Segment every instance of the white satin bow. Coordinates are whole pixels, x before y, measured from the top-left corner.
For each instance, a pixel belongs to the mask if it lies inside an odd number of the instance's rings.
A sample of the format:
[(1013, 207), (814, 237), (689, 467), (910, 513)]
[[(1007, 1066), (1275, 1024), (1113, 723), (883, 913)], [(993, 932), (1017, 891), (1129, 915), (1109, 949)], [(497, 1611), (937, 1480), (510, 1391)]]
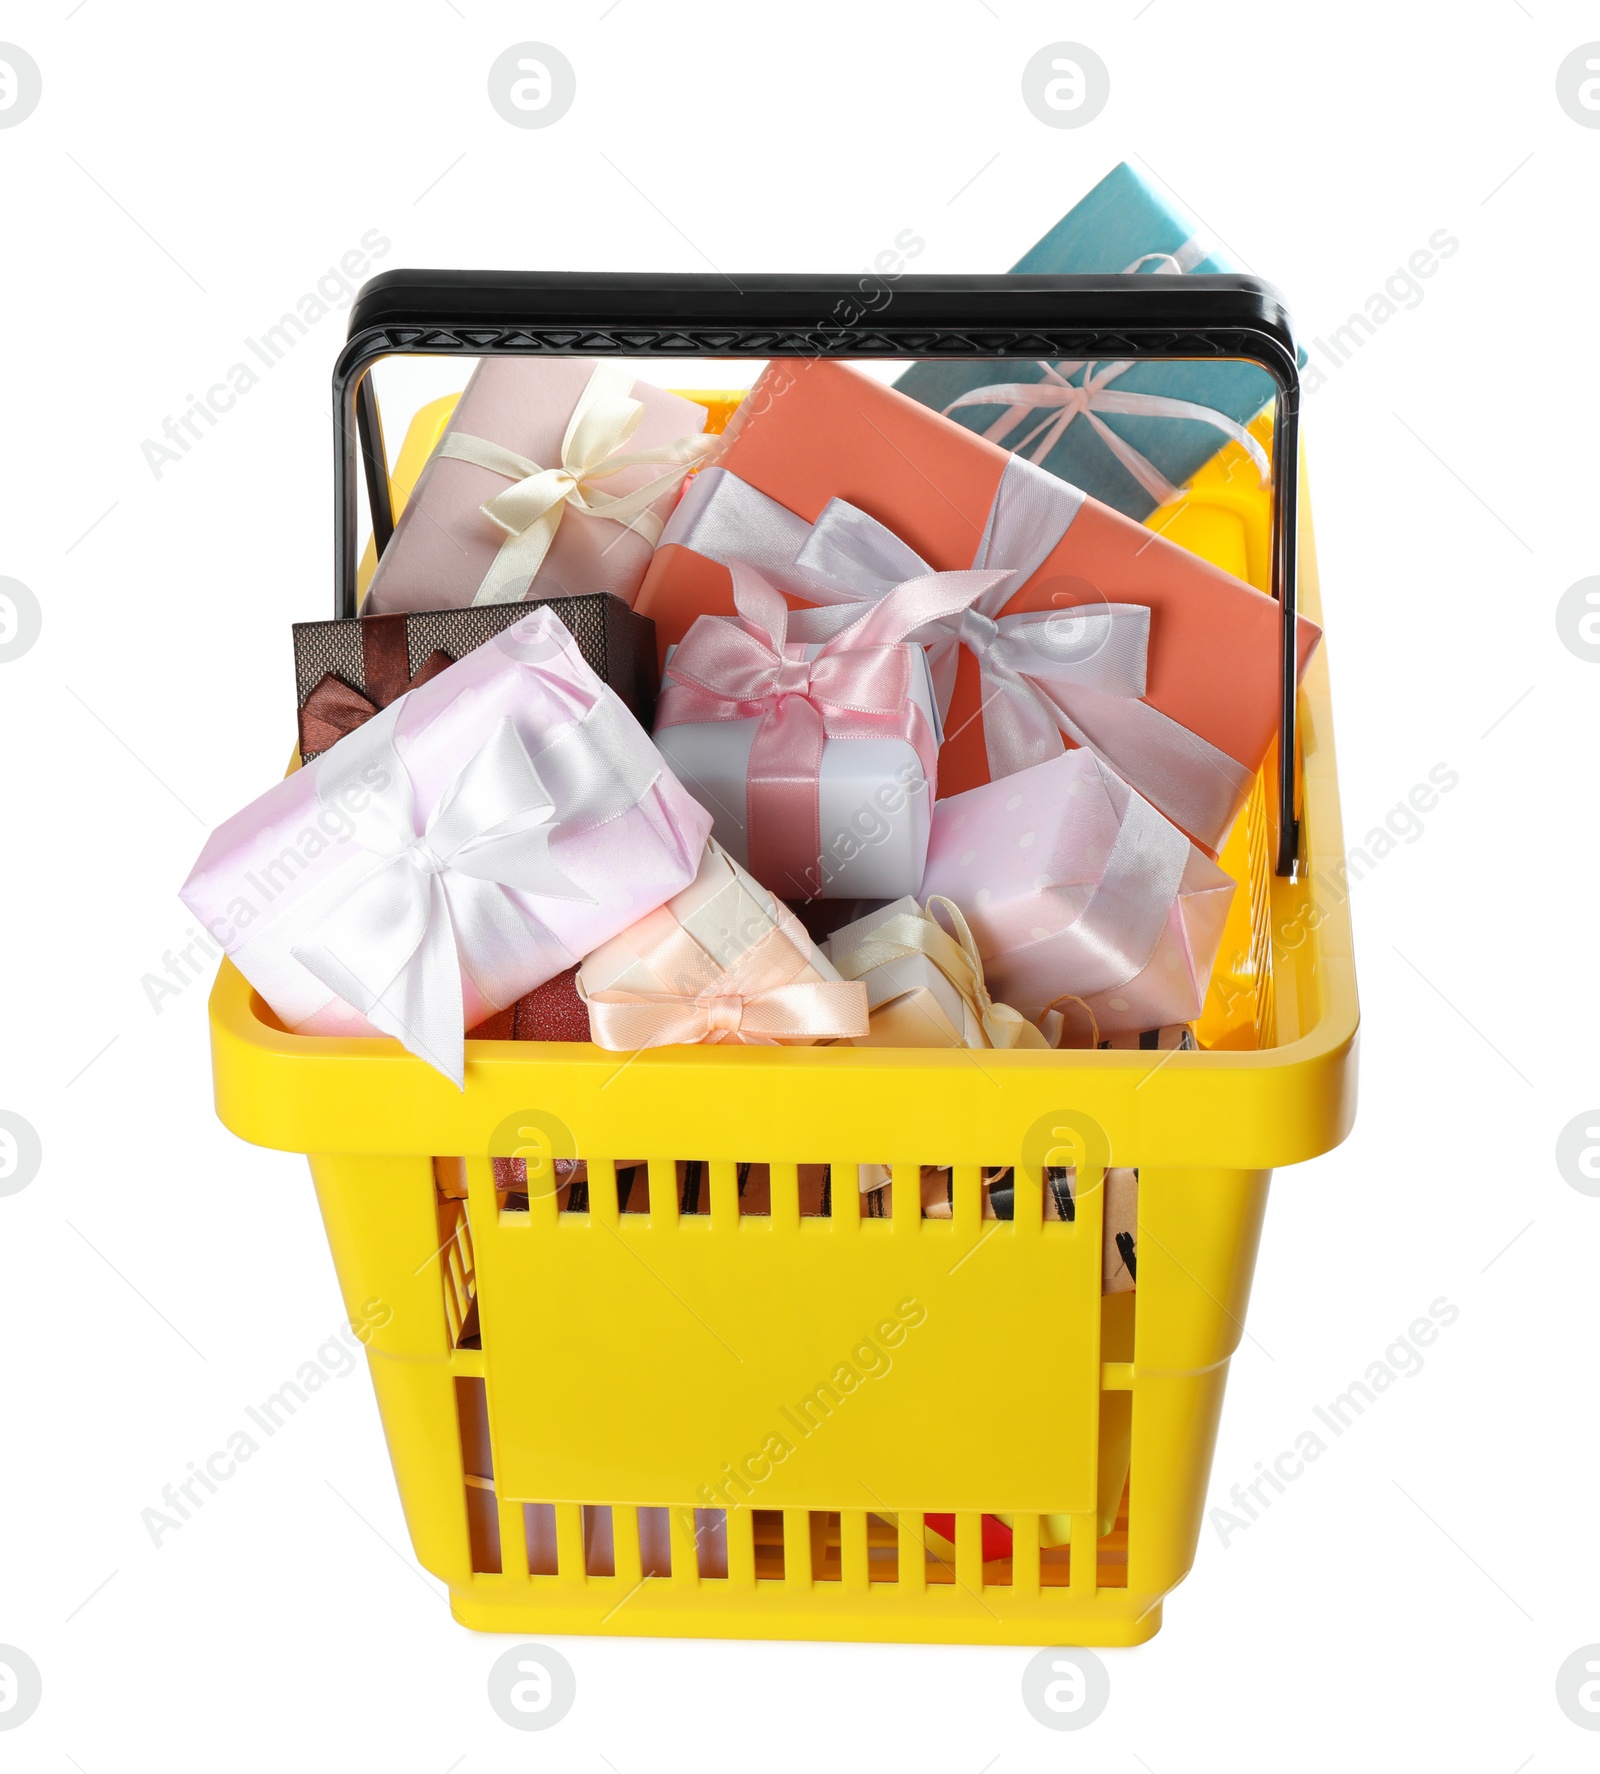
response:
[(560, 807), (513, 724), (503, 719), (423, 815), (393, 735), (404, 698), (340, 742), (315, 763), (319, 804), (338, 807), (351, 822), (351, 861), (320, 888), (292, 954), (317, 980), (462, 1088), (464, 1082), (463, 969), (491, 1005), (509, 1002), (525, 987), (529, 955), (556, 945), (554, 937), (518, 895), (591, 900), (556, 863), (549, 848), (558, 824), (596, 824), (641, 799), (660, 772), (660, 758), (636, 747), (608, 749), (604, 736), (615, 715), (606, 699), (539, 756), (562, 798)]
[[(660, 538), (663, 520), (649, 507), (680, 482), (688, 466), (702, 459), (718, 442), (714, 435), (688, 435), (644, 451), (623, 451), (644, 416), (644, 405), (630, 397), (634, 376), (620, 364), (597, 364), (569, 419), (557, 467), (543, 467), (493, 441), (453, 430), (438, 445), (438, 455), (470, 463), (505, 477), (515, 484), (481, 505), (484, 513), (508, 536), (474, 596), (473, 604), (520, 601), (538, 572), (567, 510), (617, 523), (654, 545)], [(625, 495), (606, 494), (597, 484), (621, 471), (644, 464), (670, 464), (668, 471)]]

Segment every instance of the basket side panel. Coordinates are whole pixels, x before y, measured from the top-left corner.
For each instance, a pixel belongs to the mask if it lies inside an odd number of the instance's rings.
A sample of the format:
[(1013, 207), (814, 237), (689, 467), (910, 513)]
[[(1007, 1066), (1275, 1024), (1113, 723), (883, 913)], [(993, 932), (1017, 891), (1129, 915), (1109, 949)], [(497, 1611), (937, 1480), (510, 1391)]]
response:
[(1272, 1172), (1268, 1171), (1141, 1168), (1138, 1217), (1138, 1315), (1135, 1357), (1137, 1375), (1205, 1369), (1231, 1356), (1244, 1333), (1244, 1323)]
[(1228, 1369), (1225, 1364), (1199, 1374), (1148, 1376), (1135, 1383), (1133, 1445), (1129, 1490), (1128, 1591), (1162, 1597), (1183, 1579), (1193, 1563), (1201, 1525)]
[(369, 1327), (364, 1337), (370, 1351), (386, 1355), (447, 1357), (450, 1349), (437, 1263), (441, 1250), (441, 1227), (432, 1161), (425, 1157), (311, 1155), (310, 1164), (347, 1315), (354, 1324)]
[[(949, 1222), (918, 1218), (915, 1166), (904, 1166), (913, 1213), (886, 1220), (802, 1219), (777, 1210), (764, 1219), (711, 1214), (497, 1214), (490, 1195), (472, 1200), (489, 1400), (500, 1494), (527, 1500), (830, 1509), (1092, 1511), (1096, 1508), (1100, 1377), (1100, 1190), (1082, 1190), (1077, 1222), (1045, 1224), (1037, 1176), (1020, 1178), (1015, 1222), (979, 1220), (976, 1169), (960, 1181), (972, 1196)], [(1040, 1363), (1048, 1364), (1051, 1409), (1040, 1410)], [(674, 1168), (652, 1163), (652, 1197)]]

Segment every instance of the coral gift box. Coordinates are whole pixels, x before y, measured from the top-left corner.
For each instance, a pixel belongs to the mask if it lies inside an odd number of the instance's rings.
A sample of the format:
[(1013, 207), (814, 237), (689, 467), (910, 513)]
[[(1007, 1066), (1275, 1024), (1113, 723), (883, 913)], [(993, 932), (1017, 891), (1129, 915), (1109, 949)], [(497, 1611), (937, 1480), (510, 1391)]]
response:
[[(750, 562), (798, 606), (823, 606), (813, 623), (845, 618), (919, 572), (979, 569), (1006, 573), (929, 649), (946, 733), (939, 760), (939, 792), (954, 794), (1086, 743), (1196, 841), (1218, 850), (1278, 729), (1281, 623), (1276, 602), (1061, 481), (844, 363), (819, 360), (769, 364), (730, 426), (714, 464), (697, 473), (669, 521), (634, 606), (654, 620), (663, 653), (701, 613), (733, 614), (730, 561)], [(1320, 635), (1316, 624), (1300, 619), (1297, 650), (1302, 670)]]

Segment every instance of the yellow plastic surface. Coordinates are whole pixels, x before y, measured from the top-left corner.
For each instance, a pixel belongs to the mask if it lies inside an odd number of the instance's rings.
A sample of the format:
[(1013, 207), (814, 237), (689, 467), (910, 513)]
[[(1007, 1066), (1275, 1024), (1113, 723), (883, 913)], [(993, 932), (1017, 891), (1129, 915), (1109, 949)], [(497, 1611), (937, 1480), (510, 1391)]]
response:
[[(1353, 1119), (1357, 1006), (1347, 906), (1316, 907), (1310, 879), (1342, 855), (1324, 648), (1302, 688), (1305, 867), (1295, 883), (1271, 875), (1273, 796), (1257, 792), (1245, 820), (1248, 1049), (1034, 1053), (822, 1048), (675, 1048), (624, 1057), (587, 1045), (469, 1042), (463, 1092), (389, 1041), (287, 1034), (226, 961), (210, 999), (216, 1104), (225, 1124), (256, 1144), (308, 1153), (348, 1313), (370, 1329), (369, 1364), (417, 1559), (449, 1585), (456, 1619), (479, 1630), (1054, 1644), (1130, 1644), (1149, 1638), (1194, 1556), (1228, 1364), (1241, 1335), (1271, 1168), (1315, 1156), (1342, 1140)], [(1199, 487), (1152, 522), (1228, 565), (1261, 566), (1262, 494), (1231, 482)], [(1102, 1299), (1099, 1177), (1106, 1162), (1140, 1167), (1137, 1290)], [(860, 1161), (895, 1165), (894, 1217), (863, 1221), (854, 1187), (834, 1188), (831, 1218), (800, 1217), (796, 1164), (827, 1163), (851, 1181)], [(589, 1159), (590, 1211), (557, 1212), (548, 1159)], [(1016, 1219), (980, 1219), (980, 1166), (1017, 1166)], [(1043, 1220), (1041, 1166), (1078, 1165), (1076, 1221)], [(918, 1165), (954, 1165), (954, 1218), (918, 1218)], [(771, 1163), (771, 1216), (740, 1217), (736, 1164)], [(488, 1157), (521, 1153), (529, 1167), (529, 1209), (507, 1208)], [(676, 1162), (707, 1160), (709, 1212), (680, 1213)], [(981, 1515), (1004, 1514), (1014, 1526), (1012, 1558), (983, 1562)], [(619, 1213), (612, 1160), (648, 1155), (649, 1179)], [(1301, 607), (1322, 618), (1309, 519), (1303, 525)], [(925, 1528), (923, 1514), (954, 1511), (955, 1547)], [(714, 1554), (709, 1507), (725, 1508), (726, 1566)], [(464, 1203), (436, 1187), (436, 1161), (468, 1184)], [(613, 1552), (594, 1531), (608, 1509)]]
[[(1271, 1034), (1270, 948), (1261, 938), (1270, 927), (1266, 882), (1273, 862), (1266, 849), (1266, 829), (1262, 801), (1268, 783), (1258, 783), (1248, 817), (1238, 820), (1218, 860), (1239, 885), (1224, 930), (1196, 1034), (1203, 1047), (1250, 1051)], [(1185, 496), (1151, 515), (1149, 526), (1266, 592), (1270, 589), (1271, 537), (1270, 514), (1255, 466), (1240, 446), (1231, 442), (1195, 475)], [(1271, 412), (1258, 416), (1249, 429), (1270, 453)]]

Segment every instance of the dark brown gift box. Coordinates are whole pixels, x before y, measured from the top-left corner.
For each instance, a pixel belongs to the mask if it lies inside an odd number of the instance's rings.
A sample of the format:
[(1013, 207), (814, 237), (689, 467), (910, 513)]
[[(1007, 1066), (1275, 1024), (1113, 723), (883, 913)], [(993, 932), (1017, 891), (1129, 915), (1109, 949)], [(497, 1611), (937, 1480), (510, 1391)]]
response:
[(444, 610), (300, 623), (293, 628), (301, 761), (308, 762), (413, 687), (424, 682), (542, 605), (558, 615), (571, 633), (584, 660), (619, 696), (648, 732), (653, 724), (658, 679), (654, 625), (609, 592)]

